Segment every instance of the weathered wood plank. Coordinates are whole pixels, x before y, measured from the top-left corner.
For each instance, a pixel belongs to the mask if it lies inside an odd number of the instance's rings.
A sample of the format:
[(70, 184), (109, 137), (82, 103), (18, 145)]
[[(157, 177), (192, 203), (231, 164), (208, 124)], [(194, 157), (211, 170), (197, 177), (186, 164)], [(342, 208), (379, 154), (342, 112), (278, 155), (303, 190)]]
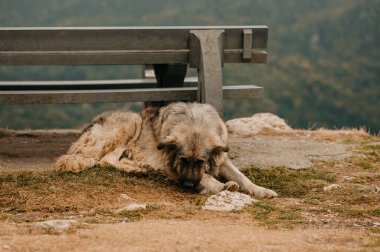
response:
[(238, 86), (224, 86), (223, 89), (223, 98), (226, 99), (246, 99), (263, 98), (264, 96), (264, 88), (259, 86), (251, 85), (240, 85)]
[(19, 27), (15, 28), (11, 27), (0, 28), (0, 51), (70, 51), (93, 50), (179, 50), (188, 49), (188, 42), (190, 37), (189, 30), (225, 30), (225, 49), (242, 49), (243, 41), (243, 29), (251, 29), (253, 34), (252, 48), (267, 48), (268, 32), (268, 27), (264, 26), (194, 26), (192, 27), (74, 27)]
[[(116, 51), (108, 50), (106, 51), (34, 51), (4, 52), (0, 51), (0, 65), (4, 66), (17, 65), (113, 65), (136, 64), (169, 64), (180, 63), (185, 64), (189, 62), (189, 50), (170, 50), (160, 51), (156, 50), (146, 51)], [(251, 59), (247, 61), (242, 59), (243, 49), (236, 49), (232, 50), (224, 50), (224, 63), (240, 63), (244, 62), (259, 63), (266, 63), (267, 53), (261, 50), (252, 50), (252, 54)]]
[[(6, 90), (10, 91), (15, 90), (67, 90), (76, 89), (74, 90), (83, 89), (108, 89), (121, 88), (125, 89), (138, 88), (154, 88), (159, 87), (155, 79), (118, 79), (116, 80), (82, 80), (60, 81), (0, 81), (0, 90)], [(183, 83), (194, 85), (198, 83), (197, 77), (186, 77)]]
[(242, 61), (243, 55), (243, 50), (225, 50), (224, 53), (224, 63), (252, 63), (263, 64), (267, 63), (267, 53), (266, 51), (253, 49), (251, 52), (251, 58), (249, 59), (243, 59)]
[[(113, 102), (125, 102), (148, 101), (176, 101), (180, 100), (187, 101), (195, 101), (197, 94), (197, 87), (185, 87), (183, 88), (167, 88), (145, 89), (120, 89), (98, 90), (67, 90), (45, 91), (0, 91), (0, 104), (42, 104), (65, 103), (90, 103)], [(250, 85), (243, 86), (223, 86), (223, 95), (224, 99), (245, 99), (258, 98), (263, 96), (263, 88), (258, 86)]]
[(252, 41), (252, 30), (250, 29), (244, 29), (243, 32), (244, 37), (243, 38), (243, 59), (244, 61), (249, 60), (251, 59)]
[(182, 50), (174, 51), (176, 50), (159, 51), (155, 50), (151, 51), (118, 51), (107, 50), (103, 51), (49, 51), (1, 52), (0, 50), (0, 65), (78, 65), (113, 65), (136, 64), (146, 64), (165, 63), (169, 64), (176, 63), (186, 63), (188, 60), (188, 50)]

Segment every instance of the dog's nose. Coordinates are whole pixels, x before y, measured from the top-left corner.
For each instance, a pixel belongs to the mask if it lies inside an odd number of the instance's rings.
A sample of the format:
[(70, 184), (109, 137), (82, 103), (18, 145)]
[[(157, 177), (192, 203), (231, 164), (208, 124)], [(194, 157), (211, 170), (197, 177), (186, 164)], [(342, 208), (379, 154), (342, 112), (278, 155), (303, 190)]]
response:
[(190, 188), (194, 186), (194, 182), (189, 180), (185, 180), (183, 183), (184, 186)]

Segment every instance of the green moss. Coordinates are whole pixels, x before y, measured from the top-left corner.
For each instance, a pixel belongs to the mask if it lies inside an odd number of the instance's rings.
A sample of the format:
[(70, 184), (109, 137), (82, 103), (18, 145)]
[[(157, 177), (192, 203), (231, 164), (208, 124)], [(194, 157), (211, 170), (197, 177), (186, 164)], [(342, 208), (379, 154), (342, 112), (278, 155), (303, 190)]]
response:
[(355, 156), (348, 161), (355, 165), (356, 165), (367, 171), (374, 172), (379, 172), (380, 170), (380, 145), (378, 144), (374, 145), (368, 144), (362, 144), (357, 147), (354, 151), (362, 155)]
[(257, 168), (250, 168), (244, 172), (246, 176), (257, 184), (264, 187), (269, 188), (277, 192), (280, 197), (300, 197), (305, 195), (312, 190), (322, 190), (323, 186), (327, 184), (335, 181), (335, 175), (329, 172), (312, 169), (300, 170), (292, 170), (285, 168), (259, 169)]
[(377, 207), (377, 208), (369, 210), (368, 213), (372, 216), (376, 217), (380, 217), (380, 207)]
[(261, 223), (270, 228), (292, 228), (298, 225), (306, 223), (305, 219), (302, 217), (301, 212), (294, 208), (288, 209), (275, 206), (268, 201), (261, 201), (252, 204), (244, 209), (245, 211), (251, 214), (253, 218), (257, 220)]

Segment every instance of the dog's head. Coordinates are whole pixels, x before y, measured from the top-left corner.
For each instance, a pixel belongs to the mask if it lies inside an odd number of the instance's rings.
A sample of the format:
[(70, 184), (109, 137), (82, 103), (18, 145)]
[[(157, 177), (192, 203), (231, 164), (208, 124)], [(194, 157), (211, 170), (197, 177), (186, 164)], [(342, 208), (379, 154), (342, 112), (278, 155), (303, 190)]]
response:
[(165, 151), (168, 155), (168, 167), (171, 172), (179, 183), (186, 187), (191, 188), (197, 187), (204, 173), (215, 173), (212, 171), (218, 167), (218, 158), (223, 152), (227, 152), (229, 149), (226, 143), (226, 139), (222, 139), (221, 135), (208, 129), (195, 129), (191, 126), (185, 126), (176, 129), (168, 136), (158, 143), (157, 149)]

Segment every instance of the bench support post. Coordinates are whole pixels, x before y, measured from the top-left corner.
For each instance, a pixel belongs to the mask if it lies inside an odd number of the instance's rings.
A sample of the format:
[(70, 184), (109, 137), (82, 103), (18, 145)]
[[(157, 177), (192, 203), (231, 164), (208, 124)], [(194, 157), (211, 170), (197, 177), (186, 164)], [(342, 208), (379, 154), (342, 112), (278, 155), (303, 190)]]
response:
[[(187, 64), (153, 64), (154, 73), (157, 83), (157, 87), (162, 88), (184, 87), (184, 80), (186, 75), (187, 69)], [(152, 102), (145, 102), (146, 107), (150, 106), (161, 107), (166, 105), (171, 102), (159, 101)]]
[(222, 78), (223, 55), (224, 43), (224, 30), (190, 30), (190, 66), (198, 69), (198, 86), (197, 101), (203, 103), (207, 103), (212, 105), (216, 108), (220, 115), (223, 115), (223, 101)]

